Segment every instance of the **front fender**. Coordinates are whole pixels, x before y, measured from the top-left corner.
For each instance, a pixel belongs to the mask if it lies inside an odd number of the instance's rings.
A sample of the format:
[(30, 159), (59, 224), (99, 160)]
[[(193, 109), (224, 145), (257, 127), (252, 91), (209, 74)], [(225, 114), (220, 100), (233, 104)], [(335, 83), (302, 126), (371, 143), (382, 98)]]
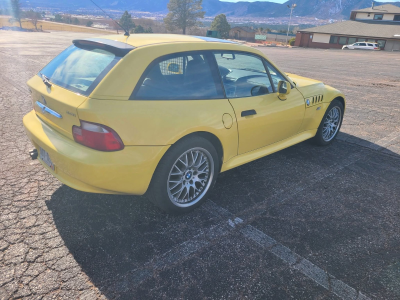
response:
[(339, 99), (343, 104), (345, 110), (346, 106), (345, 97), (339, 90), (327, 85), (324, 85), (323, 89), (315, 90), (314, 95), (310, 95), (305, 97), (306, 103), (306, 109), (303, 123), (302, 127), (302, 131), (318, 129), (323, 117), (331, 102), (335, 99)]

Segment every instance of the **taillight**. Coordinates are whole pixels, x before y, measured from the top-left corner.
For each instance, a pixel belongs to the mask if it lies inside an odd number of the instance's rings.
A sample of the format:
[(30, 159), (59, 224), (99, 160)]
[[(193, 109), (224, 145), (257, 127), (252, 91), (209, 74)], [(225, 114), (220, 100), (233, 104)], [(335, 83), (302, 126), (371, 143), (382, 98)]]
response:
[(74, 140), (78, 143), (88, 147), (94, 149), (101, 151), (116, 151), (124, 149), (124, 144), (116, 132), (112, 129), (104, 125), (83, 121), (81, 119), (81, 126), (79, 127), (74, 125), (72, 129)]

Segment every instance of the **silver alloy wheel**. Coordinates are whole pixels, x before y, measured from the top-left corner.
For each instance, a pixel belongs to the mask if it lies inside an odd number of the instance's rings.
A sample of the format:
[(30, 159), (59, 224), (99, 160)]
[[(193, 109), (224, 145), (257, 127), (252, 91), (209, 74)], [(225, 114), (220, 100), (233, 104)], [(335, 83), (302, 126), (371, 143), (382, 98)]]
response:
[(331, 141), (335, 136), (339, 129), (341, 121), (341, 110), (338, 106), (334, 106), (328, 113), (325, 118), (322, 131), (322, 136), (324, 141), (327, 142)]
[(183, 153), (175, 162), (172, 167), (168, 176), (167, 187), (169, 197), (173, 204), (180, 207), (188, 207), (193, 205), (200, 201), (209, 189), (213, 179), (214, 171), (214, 161), (210, 153), (205, 148), (193, 148)]

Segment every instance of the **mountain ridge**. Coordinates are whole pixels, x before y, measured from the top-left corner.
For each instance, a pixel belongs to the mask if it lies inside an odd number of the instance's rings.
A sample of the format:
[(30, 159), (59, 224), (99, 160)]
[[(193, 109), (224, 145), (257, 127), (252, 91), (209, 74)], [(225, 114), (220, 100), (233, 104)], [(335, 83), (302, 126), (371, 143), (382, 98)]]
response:
[[(315, 17), (320, 19), (341, 18), (348, 19), (350, 15), (351, 10), (369, 7), (371, 6), (371, 0), (289, 0), (282, 4), (267, 1), (245, 2), (247, 1), (233, 2), (224, 2), (217, 0), (203, 0), (203, 8), (206, 12), (206, 16), (214, 16), (223, 12), (228, 17), (281, 17), (288, 16), (289, 12), (287, 6), (296, 2), (297, 6), (293, 13), (295, 16), (308, 17)], [(156, 13), (168, 13), (167, 4), (170, 0), (116, 0), (112, 1), (106, 0), (97, 0), (96, 3), (104, 9), (111, 10), (123, 10)], [(55, 8), (73, 10), (93, 8), (93, 12), (98, 9), (88, 0), (71, 0), (67, 1), (63, 0), (52, 0), (49, 4), (49, 0), (22, 0), (21, 3), (22, 8), (41, 7)], [(400, 7), (400, 1), (396, 2), (376, 2), (375, 6), (386, 4), (392, 4)], [(4, 6), (9, 1), (5, 0), (0, 0), (0, 7)]]

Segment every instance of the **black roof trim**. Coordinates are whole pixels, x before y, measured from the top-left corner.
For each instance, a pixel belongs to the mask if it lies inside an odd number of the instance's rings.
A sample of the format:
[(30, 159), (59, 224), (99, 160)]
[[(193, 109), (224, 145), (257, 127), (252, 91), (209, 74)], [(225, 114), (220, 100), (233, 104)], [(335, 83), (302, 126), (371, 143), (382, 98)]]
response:
[(124, 56), (134, 49), (136, 48), (126, 43), (107, 39), (97, 38), (93, 38), (91, 39), (83, 39), (73, 40), (73, 44), (78, 47), (83, 48), (87, 48), (91, 49), (98, 48), (102, 48), (106, 50), (111, 52), (120, 57)]

